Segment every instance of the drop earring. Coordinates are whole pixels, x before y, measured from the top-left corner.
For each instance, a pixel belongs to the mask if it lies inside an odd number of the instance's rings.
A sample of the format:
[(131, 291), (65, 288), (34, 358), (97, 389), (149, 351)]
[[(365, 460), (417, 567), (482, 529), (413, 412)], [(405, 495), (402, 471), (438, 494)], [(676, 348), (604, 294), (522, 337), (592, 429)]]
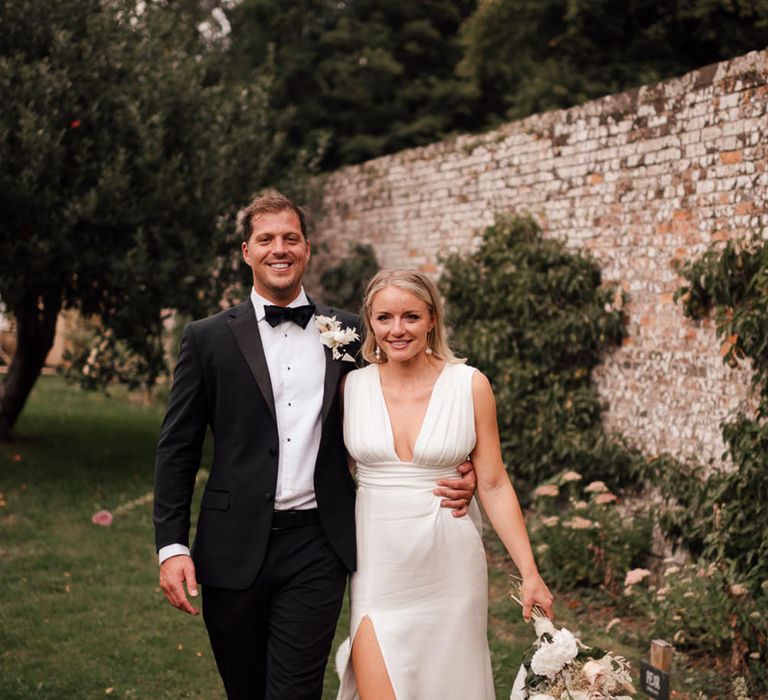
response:
[(427, 346), (425, 352), (426, 355), (432, 355), (433, 353), (433, 351), (431, 347), (429, 346)]
[(377, 344), (374, 351), (374, 354), (377, 361), (381, 361), (381, 352), (380, 348)]

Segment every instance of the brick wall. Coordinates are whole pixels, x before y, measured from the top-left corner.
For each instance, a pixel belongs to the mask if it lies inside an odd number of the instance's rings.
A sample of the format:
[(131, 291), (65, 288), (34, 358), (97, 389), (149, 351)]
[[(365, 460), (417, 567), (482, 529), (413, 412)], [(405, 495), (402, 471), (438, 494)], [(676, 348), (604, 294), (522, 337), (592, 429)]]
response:
[(336, 172), (326, 182), (317, 236), (334, 257), (346, 254), (350, 241), (371, 242), (383, 267), (417, 267), (438, 277), (440, 254), (470, 249), (497, 212), (529, 212), (542, 224), (546, 236), (565, 240), (572, 249), (588, 249), (602, 267), (605, 282), (620, 284), (629, 294), (629, 339), (594, 374), (607, 405), (606, 426), (621, 432), (648, 455), (665, 450), (682, 457), (719, 459), (723, 450), (719, 424), (731, 412), (748, 400), (749, 372), (724, 368), (712, 323), (687, 321), (671, 298), (680, 282), (672, 263), (695, 258), (715, 242), (768, 230), (768, 114), (768, 51), (760, 51), (634, 91), (596, 100), (575, 108), (536, 115), (479, 136), (465, 136), (380, 158)]

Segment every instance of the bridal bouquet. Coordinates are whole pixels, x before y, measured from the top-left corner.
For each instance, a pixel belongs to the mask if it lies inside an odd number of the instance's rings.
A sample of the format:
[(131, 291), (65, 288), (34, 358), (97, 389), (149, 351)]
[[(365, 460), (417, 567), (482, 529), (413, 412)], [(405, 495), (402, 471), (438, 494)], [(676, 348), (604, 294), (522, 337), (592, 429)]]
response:
[[(540, 608), (534, 608), (532, 615), (537, 638), (525, 655), (511, 693), (510, 700), (630, 700), (635, 691), (631, 683), (629, 663), (621, 656), (585, 645), (571, 632), (565, 628), (557, 629)], [(522, 606), (519, 581), (511, 597)]]

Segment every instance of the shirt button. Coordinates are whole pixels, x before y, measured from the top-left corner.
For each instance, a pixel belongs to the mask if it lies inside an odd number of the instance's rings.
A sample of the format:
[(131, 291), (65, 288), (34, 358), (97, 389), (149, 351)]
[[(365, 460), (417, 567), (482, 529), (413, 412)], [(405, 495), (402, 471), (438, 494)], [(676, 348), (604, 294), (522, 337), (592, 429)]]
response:
[(287, 442), (291, 442), (291, 438), (287, 438)]
[(292, 403), (290, 402), (288, 402), (288, 406), (291, 407), (292, 405)]

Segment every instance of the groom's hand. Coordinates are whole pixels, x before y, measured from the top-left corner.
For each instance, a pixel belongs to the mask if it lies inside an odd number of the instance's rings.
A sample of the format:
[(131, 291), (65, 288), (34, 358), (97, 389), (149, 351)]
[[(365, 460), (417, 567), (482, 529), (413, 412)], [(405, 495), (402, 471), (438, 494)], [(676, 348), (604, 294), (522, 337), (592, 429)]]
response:
[(192, 615), (198, 615), (198, 610), (191, 605), (184, 590), (184, 582), (191, 597), (197, 597), (198, 593), (194, 564), (191, 557), (186, 555), (177, 555), (165, 560), (160, 566), (160, 586), (167, 600), (175, 607)]
[(467, 513), (470, 502), (476, 490), (476, 475), (471, 461), (466, 461), (457, 468), (462, 477), (457, 478), (437, 480), (438, 488), (432, 492), (442, 498), (441, 507), (452, 508), (454, 517), (463, 517)]

